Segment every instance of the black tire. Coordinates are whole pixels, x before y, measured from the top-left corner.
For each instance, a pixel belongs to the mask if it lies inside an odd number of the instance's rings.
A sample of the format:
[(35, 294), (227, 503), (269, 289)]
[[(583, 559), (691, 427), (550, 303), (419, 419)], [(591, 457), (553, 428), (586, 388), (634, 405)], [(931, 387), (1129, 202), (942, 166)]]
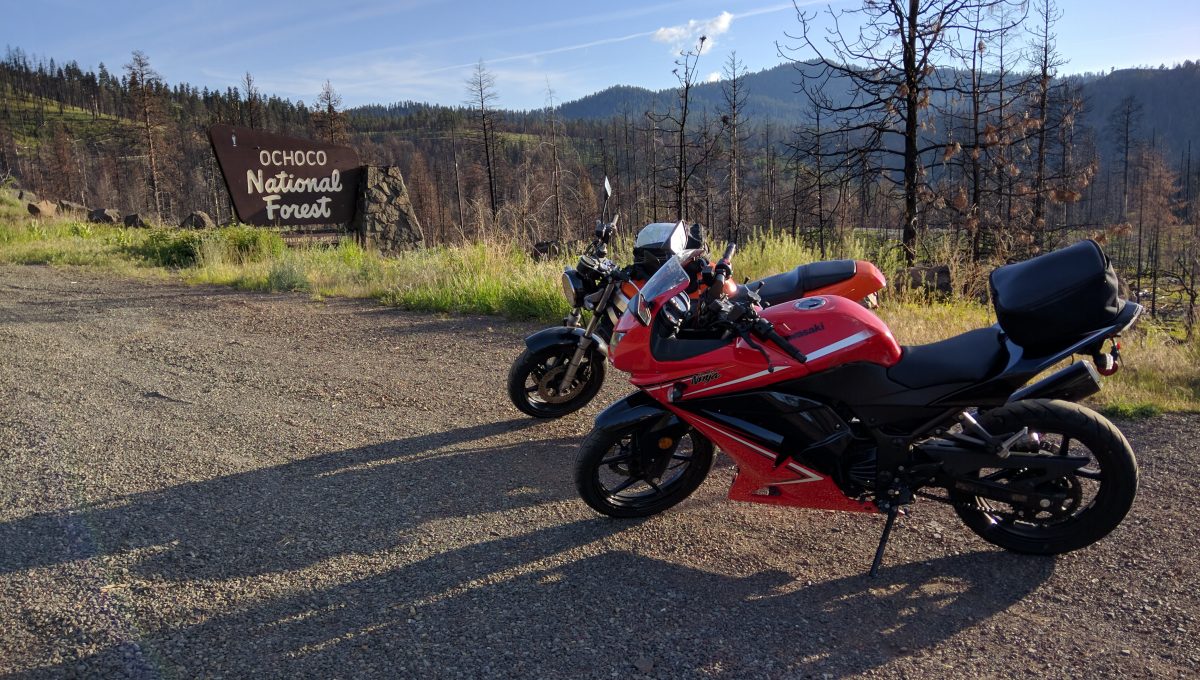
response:
[[(669, 450), (671, 461), (680, 460), (678, 465), (671, 462), (662, 474), (647, 481), (639, 477), (636, 470), (618, 460), (622, 455), (637, 456), (636, 431), (616, 433), (594, 430), (583, 441), (576, 461), (575, 480), (578, 491), (585, 502), (599, 513), (618, 518), (644, 517), (662, 512), (687, 498), (705, 479), (714, 464), (714, 449), (711, 442), (690, 428)], [(609, 487), (603, 478), (608, 476), (623, 480)]]
[[(1138, 468), (1134, 454), (1124, 435), (1103, 416), (1081, 405), (1057, 400), (1023, 400), (988, 411), (980, 416), (979, 423), (993, 435), (1005, 436), (1026, 427), (1040, 435), (1039, 450), (1074, 456), (1091, 455), (1092, 461), (1074, 474), (1044, 483), (1064, 491), (1068, 499), (1061, 507), (1043, 511), (1019, 510), (998, 502), (981, 499), (960, 492), (950, 491), (956, 511), (968, 528), (987, 541), (1011, 551), (1030, 554), (1051, 555), (1077, 550), (1100, 540), (1119, 525), (1132, 505), (1138, 487)], [(1002, 481), (1015, 473), (1009, 471), (993, 473), (989, 478)]]
[(603, 386), (606, 370), (606, 359), (596, 350), (589, 350), (579, 368), (575, 380), (575, 388), (566, 401), (549, 401), (540, 394), (536, 384), (545, 373), (566, 364), (577, 350), (575, 345), (557, 345), (535, 352), (527, 349), (519, 356), (510, 369), (507, 386), (510, 399), (517, 408), (528, 415), (540, 418), (558, 418), (578, 410), (590, 402)]

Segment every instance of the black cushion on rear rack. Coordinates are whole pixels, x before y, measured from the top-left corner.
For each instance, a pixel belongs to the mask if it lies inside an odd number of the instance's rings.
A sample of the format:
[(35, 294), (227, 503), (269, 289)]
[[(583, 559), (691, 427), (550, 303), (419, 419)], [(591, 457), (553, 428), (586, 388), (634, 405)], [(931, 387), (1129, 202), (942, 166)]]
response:
[(1062, 348), (1086, 333), (1112, 323), (1126, 303), (1118, 297), (1117, 278), (1109, 260), (1099, 245), (1094, 240), (1086, 240), (1056, 251), (1044, 254), (1026, 261), (997, 268), (990, 276), (991, 293), (999, 324), (1010, 339), (1031, 354), (1049, 353)]

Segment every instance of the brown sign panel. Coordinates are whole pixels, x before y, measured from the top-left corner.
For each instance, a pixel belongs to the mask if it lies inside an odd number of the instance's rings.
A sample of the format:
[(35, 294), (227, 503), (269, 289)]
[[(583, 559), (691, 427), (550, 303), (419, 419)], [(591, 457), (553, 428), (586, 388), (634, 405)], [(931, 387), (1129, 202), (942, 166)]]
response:
[(348, 223), (353, 219), (361, 164), (356, 151), (348, 147), (280, 135), (253, 129), (222, 124), (210, 127), (209, 136), (239, 219), (243, 223), (266, 226), (280, 226)]

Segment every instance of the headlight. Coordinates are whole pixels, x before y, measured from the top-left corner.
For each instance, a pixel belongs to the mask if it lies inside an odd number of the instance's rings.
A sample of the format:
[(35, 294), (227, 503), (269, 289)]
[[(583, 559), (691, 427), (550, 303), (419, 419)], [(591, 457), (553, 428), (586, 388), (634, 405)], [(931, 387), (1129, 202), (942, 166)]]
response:
[(561, 281), (563, 293), (570, 305), (574, 308), (580, 307), (582, 303), (583, 291), (583, 283), (577, 272), (574, 269), (568, 268), (564, 270)]

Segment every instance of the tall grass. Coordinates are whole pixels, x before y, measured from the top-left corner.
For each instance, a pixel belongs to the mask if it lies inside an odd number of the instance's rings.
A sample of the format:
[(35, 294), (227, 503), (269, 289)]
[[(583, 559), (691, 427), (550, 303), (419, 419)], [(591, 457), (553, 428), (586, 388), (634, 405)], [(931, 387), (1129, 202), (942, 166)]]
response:
[[(558, 284), (563, 266), (575, 263), (575, 253), (547, 261), (535, 261), (515, 242), (498, 242), (423, 249), (386, 257), (346, 239), (333, 247), (311, 246), (287, 249), (277, 232), (240, 226), (201, 232), (172, 229), (134, 229), (61, 220), (35, 220), (26, 215), (17, 202), (0, 191), (0, 263), (84, 266), (128, 275), (178, 278), (190, 283), (218, 284), (256, 291), (303, 292), (313, 296), (366, 298), (414, 310), (490, 314), (555, 322), (568, 310)], [(1125, 366), (1095, 399), (1095, 403), (1117, 414), (1133, 415), (1165, 410), (1200, 410), (1200, 342), (1183, 343), (1146, 319), (1124, 341)], [(968, 300), (931, 301), (920, 291), (905, 289), (899, 251), (852, 238), (830, 244), (826, 257), (865, 259), (878, 264), (891, 283), (878, 311), (902, 345), (914, 345), (935, 341), (995, 322), (990, 306)], [(818, 251), (802, 241), (784, 235), (750, 238), (735, 258), (736, 275), (757, 278), (822, 259)], [(983, 281), (981, 273), (968, 271), (969, 264), (952, 262), (952, 267), (962, 267), (955, 281)], [(632, 248), (628, 237), (610, 247), (615, 260)]]

